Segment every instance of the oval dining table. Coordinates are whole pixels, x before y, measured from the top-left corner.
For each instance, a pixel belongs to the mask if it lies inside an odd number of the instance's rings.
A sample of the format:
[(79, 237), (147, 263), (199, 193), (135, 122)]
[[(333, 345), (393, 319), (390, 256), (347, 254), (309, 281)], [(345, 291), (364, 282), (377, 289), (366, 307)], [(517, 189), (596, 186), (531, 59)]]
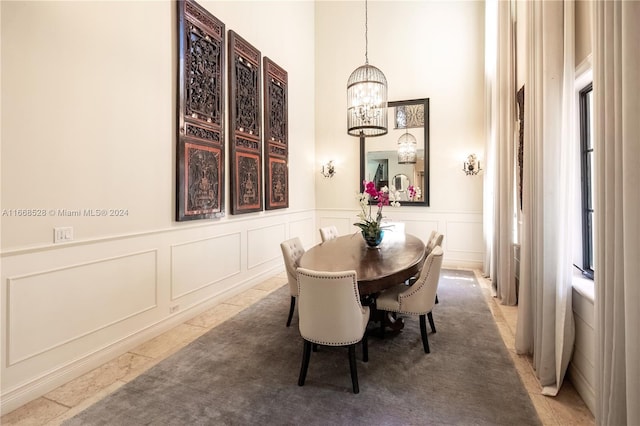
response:
[(335, 272), (347, 270), (356, 270), (359, 291), (361, 296), (372, 296), (387, 288), (403, 282), (419, 273), (423, 263), (425, 246), (421, 239), (413, 235), (398, 231), (386, 230), (382, 242), (377, 248), (369, 248), (360, 233), (341, 236), (314, 246), (304, 253), (300, 260), (300, 267), (314, 270)]

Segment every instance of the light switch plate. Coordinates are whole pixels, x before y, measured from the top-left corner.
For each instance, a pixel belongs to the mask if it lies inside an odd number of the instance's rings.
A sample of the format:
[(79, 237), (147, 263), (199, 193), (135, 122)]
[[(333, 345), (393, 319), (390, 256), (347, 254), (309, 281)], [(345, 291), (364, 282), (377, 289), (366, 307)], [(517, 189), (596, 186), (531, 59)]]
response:
[(73, 239), (73, 227), (55, 227), (54, 230), (54, 243), (59, 243), (72, 241)]

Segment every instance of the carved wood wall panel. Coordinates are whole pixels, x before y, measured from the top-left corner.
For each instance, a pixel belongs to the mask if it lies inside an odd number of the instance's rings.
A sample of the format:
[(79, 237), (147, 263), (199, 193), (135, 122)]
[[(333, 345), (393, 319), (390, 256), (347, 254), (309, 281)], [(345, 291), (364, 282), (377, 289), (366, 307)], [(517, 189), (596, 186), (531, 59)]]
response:
[(239, 214), (263, 210), (262, 189), (262, 137), (261, 114), (261, 53), (254, 47), (236, 33), (230, 29), (229, 34), (229, 142), (231, 159), (230, 166), (231, 192), (231, 214)]
[(224, 97), (225, 25), (193, 0), (178, 0), (178, 49), (179, 53), (178, 86), (178, 124), (176, 178), (176, 220), (181, 221), (225, 216), (224, 167), (225, 162), (224, 133)]
[(288, 76), (286, 71), (265, 56), (264, 61), (264, 79), (265, 137), (265, 167), (266, 171), (265, 182), (265, 202), (267, 210), (289, 207), (288, 162)]

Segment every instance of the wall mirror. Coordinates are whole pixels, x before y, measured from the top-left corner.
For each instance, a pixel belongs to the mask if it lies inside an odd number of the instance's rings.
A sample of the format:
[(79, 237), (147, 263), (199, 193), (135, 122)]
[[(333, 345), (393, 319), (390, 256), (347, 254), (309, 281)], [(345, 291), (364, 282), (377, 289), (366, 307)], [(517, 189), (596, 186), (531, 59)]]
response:
[[(429, 98), (389, 102), (387, 112), (389, 116), (389, 130), (386, 135), (368, 138), (360, 137), (360, 180), (358, 188), (362, 191), (362, 180), (374, 181), (378, 190), (384, 186), (394, 187), (399, 193), (401, 205), (412, 205), (429, 206)], [(415, 163), (413, 157), (407, 160), (406, 156), (398, 154), (400, 138), (416, 141)], [(418, 191), (415, 197), (411, 200), (408, 188), (411, 184)]]

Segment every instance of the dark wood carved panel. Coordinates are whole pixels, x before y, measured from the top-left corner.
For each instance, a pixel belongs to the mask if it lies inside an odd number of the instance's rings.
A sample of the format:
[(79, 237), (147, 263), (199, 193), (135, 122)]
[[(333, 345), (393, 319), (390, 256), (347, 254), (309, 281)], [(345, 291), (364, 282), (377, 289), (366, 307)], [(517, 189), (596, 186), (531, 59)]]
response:
[(237, 172), (237, 189), (236, 193), (240, 195), (237, 201), (239, 212), (261, 210), (262, 202), (262, 196), (260, 188), (261, 180), (261, 159), (259, 155), (239, 151), (235, 157), (235, 168)]
[(265, 202), (267, 210), (289, 207), (288, 166), (288, 75), (286, 71), (265, 56), (264, 61), (264, 86), (265, 120), (265, 167), (266, 171), (265, 182)]
[(224, 111), (225, 25), (193, 0), (178, 0), (178, 50), (179, 54), (178, 85), (178, 124), (176, 178), (176, 220), (180, 221), (220, 217), (225, 215), (224, 200), (224, 166), (225, 162), (224, 137)]
[(262, 144), (261, 107), (261, 53), (236, 33), (229, 30), (229, 135), (231, 160), (230, 165), (231, 187), (231, 214), (239, 214), (263, 210), (262, 193)]
[(224, 173), (223, 168), (222, 157), (220, 148), (212, 146), (200, 145), (187, 142), (184, 146), (185, 151), (184, 156), (184, 180), (186, 185), (187, 191), (185, 210), (185, 214), (190, 215), (204, 214), (206, 212), (211, 210), (215, 211), (220, 210), (223, 202), (222, 193), (222, 189), (219, 185), (220, 174)]

